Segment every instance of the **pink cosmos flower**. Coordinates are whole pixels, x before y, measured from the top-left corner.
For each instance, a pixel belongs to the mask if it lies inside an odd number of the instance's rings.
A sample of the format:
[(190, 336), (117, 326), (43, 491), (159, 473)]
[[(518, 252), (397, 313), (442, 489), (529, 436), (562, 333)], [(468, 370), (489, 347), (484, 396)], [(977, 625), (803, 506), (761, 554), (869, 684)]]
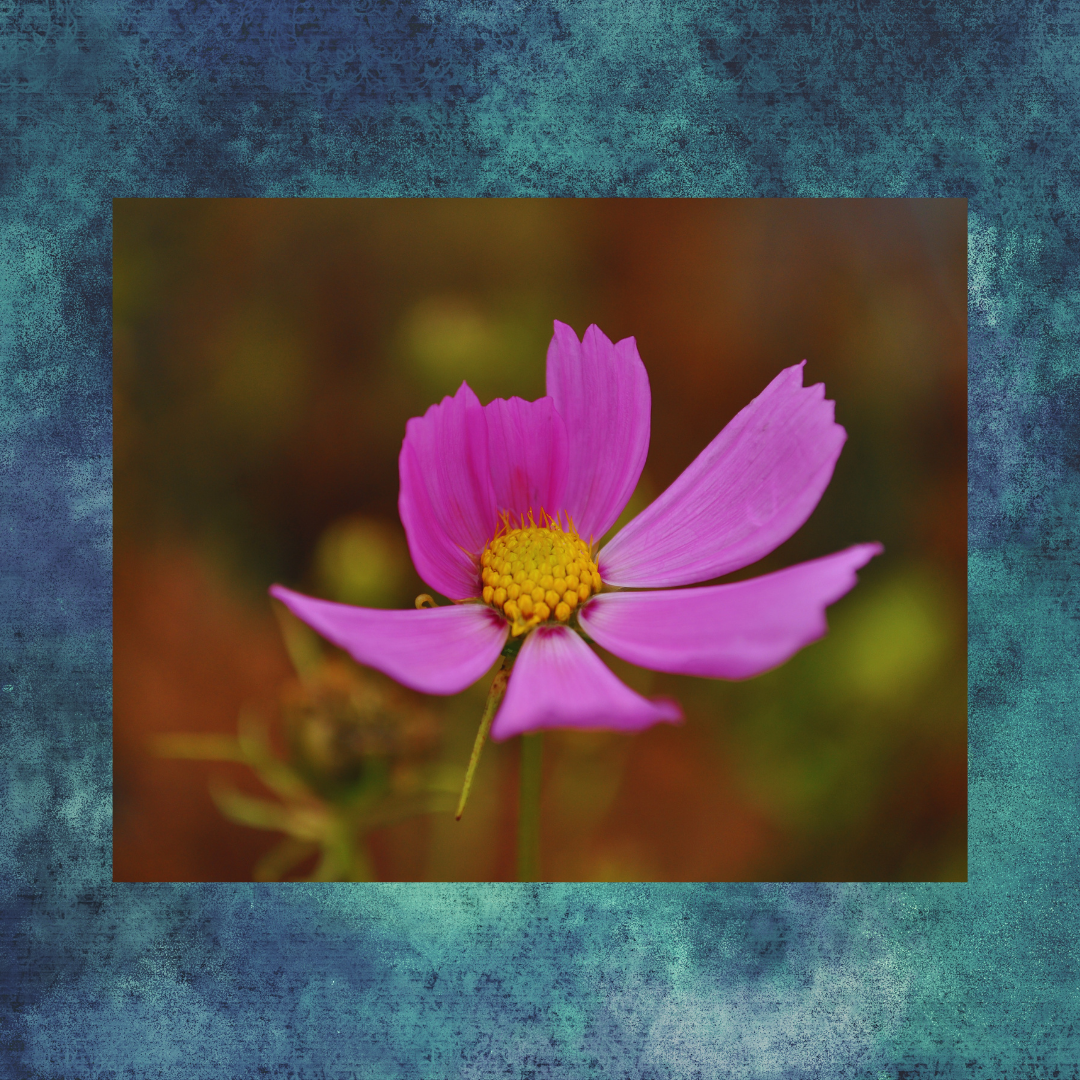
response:
[(373, 610), (311, 598), (276, 585), (269, 592), (329, 641), (407, 686), (433, 695), (461, 692), (491, 668), (511, 639), (522, 642), (490, 733), (496, 740), (544, 728), (596, 728), (632, 731), (683, 717), (675, 701), (645, 698), (624, 685), (597, 656), (582, 634), (628, 662), (659, 671), (727, 679), (744, 679), (777, 666), (826, 632), (825, 609), (855, 586), (856, 571), (884, 549), (870, 542), (749, 580), (695, 588), (677, 588), (731, 573), (764, 557), (799, 529), (820, 501), (846, 437), (821, 384), (802, 386), (802, 363), (785, 369), (721, 431), (674, 483), (598, 552), (590, 544), (611, 528), (636, 487), (648, 451), (651, 399), (648, 378), (632, 337), (614, 344), (593, 324), (580, 342), (571, 327), (556, 321), (547, 356), (547, 396), (535, 401), (497, 399), (484, 407), (467, 384), (408, 423), (400, 457), (399, 509), (413, 562), (424, 581), (457, 604), (414, 610)]

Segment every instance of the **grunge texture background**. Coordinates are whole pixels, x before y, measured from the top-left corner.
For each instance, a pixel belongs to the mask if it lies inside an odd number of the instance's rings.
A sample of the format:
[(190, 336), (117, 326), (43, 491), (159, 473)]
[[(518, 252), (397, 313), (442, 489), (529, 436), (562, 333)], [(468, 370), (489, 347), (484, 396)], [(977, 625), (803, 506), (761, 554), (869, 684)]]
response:
[[(666, 1077), (1027, 1077), (1080, 1075), (1077, 883), (1078, 790), (1076, 723), (1078, 456), (1078, 17), (1072, 6), (1019, 1), (892, 7), (880, 4), (428, 4), (248, 5), (211, 3), (13, 3), (0, 39), (2, 234), (0, 246), (0, 460), (3, 464), (0, 641), (4, 811), (0, 832), (3, 950), (0, 1062), (10, 1077)], [(928, 885), (459, 885), (342, 887), (112, 884), (110, 874), (110, 219), (112, 197), (257, 196), (949, 196), (969, 199), (969, 881)]]

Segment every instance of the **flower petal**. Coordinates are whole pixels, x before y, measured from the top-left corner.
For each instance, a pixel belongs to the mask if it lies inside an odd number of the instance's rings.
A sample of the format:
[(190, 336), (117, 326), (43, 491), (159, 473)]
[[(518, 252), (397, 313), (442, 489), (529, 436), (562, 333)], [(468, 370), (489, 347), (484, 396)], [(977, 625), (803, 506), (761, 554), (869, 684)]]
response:
[(741, 680), (775, 667), (826, 633), (825, 608), (847, 593), (856, 583), (855, 571), (884, 549), (878, 543), (868, 543), (759, 577), (734, 583), (690, 589), (601, 594), (582, 607), (579, 623), (596, 642), (624, 660), (649, 668), (667, 672)]
[(807, 520), (828, 484), (847, 433), (834, 419), (834, 402), (824, 399), (824, 384), (802, 387), (802, 362), (781, 372), (758, 397), (736, 415), (668, 489), (615, 536), (599, 554), (599, 571), (605, 583), (625, 587), (654, 587), (683, 585), (707, 580), (752, 564), (776, 548)]
[(474, 392), (463, 382), (456, 395), (430, 407), (422, 418), (409, 419), (399, 461), (400, 483), (399, 510), (413, 561), (421, 578), (436, 590), (453, 599), (473, 598), (481, 593), (476, 559), (498, 526), (496, 501), (490, 475), (486, 417)]
[(496, 399), (483, 409), (487, 425), (490, 468), (497, 509), (510, 511), (513, 517), (533, 512), (537, 521), (542, 508), (554, 516), (563, 505), (568, 465), (568, 447), (566, 427), (549, 396), (530, 403), (514, 396), (508, 400)]
[(527, 636), (515, 663), (505, 696), (493, 723), (490, 735), (497, 740), (545, 728), (605, 729), (627, 732), (639, 730), (661, 721), (678, 722), (683, 718), (676, 702), (665, 699), (648, 700), (627, 687), (604, 664), (578, 634), (564, 627), (539, 627)]
[(500, 654), (508, 634), (508, 625), (488, 607), (473, 604), (411, 610), (377, 610), (341, 604), (302, 595), (275, 584), (269, 592), (297, 616), (329, 641), (348, 652), (358, 662), (383, 672), (407, 687), (429, 694), (454, 694), (468, 687), (490, 669)]
[(569, 475), (563, 504), (581, 537), (598, 539), (610, 528), (633, 493), (646, 459), (649, 443), (651, 396), (647, 374), (638, 354), (634, 338), (626, 338), (614, 345), (594, 324), (588, 328), (580, 344), (572, 327), (557, 321), (547, 355), (547, 389), (566, 425), (569, 442)]

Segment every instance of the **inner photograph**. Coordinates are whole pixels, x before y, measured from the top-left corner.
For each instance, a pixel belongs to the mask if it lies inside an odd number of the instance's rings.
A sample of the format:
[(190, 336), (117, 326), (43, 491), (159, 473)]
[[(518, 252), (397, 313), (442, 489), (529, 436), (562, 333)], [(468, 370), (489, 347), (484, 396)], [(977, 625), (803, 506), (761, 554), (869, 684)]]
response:
[(114, 200), (114, 881), (963, 881), (967, 879), (966, 440), (967, 221), (965, 200), (168, 200)]

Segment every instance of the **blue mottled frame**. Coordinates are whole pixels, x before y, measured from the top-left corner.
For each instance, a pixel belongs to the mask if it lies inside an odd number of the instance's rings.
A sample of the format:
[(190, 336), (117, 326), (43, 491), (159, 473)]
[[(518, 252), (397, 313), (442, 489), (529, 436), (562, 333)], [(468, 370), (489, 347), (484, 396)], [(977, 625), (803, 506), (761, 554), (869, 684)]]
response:
[[(1019, 1078), (1080, 1076), (1077, 871), (1080, 444), (1077, 7), (1052, 0), (912, 4), (639, 2), (259, 4), (206, 0), (48, 4), (15, 0), (0, 34), (0, 470), (0, 714), (5, 811), (0, 819), (0, 1073), (17, 1078), (734, 1077)], [(113, 885), (110, 866), (111, 198), (224, 196), (963, 196), (969, 200), (970, 882), (932, 885)]]

